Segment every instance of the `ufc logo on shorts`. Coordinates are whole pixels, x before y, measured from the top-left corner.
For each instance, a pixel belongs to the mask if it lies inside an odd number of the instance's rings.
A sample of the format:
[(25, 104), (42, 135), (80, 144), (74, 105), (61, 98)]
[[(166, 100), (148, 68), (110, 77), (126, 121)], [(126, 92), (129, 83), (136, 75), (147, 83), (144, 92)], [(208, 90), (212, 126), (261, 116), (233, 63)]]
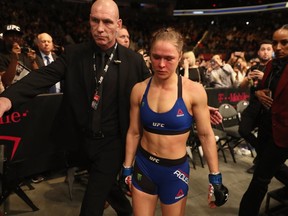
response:
[(159, 163), (160, 160), (152, 156), (150, 156), (149, 159), (150, 160), (156, 163)]

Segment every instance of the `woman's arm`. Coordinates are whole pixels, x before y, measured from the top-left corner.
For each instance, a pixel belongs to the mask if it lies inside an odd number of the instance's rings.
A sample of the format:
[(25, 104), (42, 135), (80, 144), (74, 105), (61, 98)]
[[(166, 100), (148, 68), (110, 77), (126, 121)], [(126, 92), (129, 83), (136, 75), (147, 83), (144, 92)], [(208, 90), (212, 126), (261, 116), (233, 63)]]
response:
[(130, 102), (130, 123), (126, 138), (126, 151), (125, 158), (123, 166), (126, 167), (132, 167), (134, 160), (137, 148), (138, 145), (141, 137), (141, 132), (140, 111), (140, 105), (141, 95), (142, 95), (140, 90), (141, 88), (141, 83), (137, 83), (133, 88), (131, 93)]
[(217, 173), (219, 172), (218, 163), (218, 156), (217, 147), (215, 139), (214, 133), (211, 126), (209, 110), (207, 103), (207, 95), (203, 87), (199, 86), (197, 90), (197, 94), (193, 94), (193, 101), (192, 108), (193, 114), (195, 118), (197, 131), (203, 150), (205, 157), (207, 161), (210, 172), (211, 173)]

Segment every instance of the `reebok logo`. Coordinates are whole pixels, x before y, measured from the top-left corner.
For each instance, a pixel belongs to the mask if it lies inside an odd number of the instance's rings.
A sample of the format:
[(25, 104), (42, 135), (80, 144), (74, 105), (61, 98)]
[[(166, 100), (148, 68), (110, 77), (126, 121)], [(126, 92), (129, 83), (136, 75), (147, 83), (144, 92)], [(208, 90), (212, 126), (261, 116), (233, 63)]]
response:
[(176, 195), (175, 198), (175, 199), (179, 199), (183, 197), (184, 195), (183, 191), (181, 188)]
[(184, 114), (182, 110), (180, 109), (178, 109), (177, 114), (176, 116), (179, 117), (184, 116)]

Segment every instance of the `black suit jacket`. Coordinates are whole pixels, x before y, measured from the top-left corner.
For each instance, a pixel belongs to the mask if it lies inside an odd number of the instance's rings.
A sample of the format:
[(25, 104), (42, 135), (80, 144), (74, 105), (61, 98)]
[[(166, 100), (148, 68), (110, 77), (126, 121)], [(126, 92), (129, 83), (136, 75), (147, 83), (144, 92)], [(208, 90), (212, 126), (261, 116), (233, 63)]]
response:
[[(44, 65), (45, 67), (45, 64), (41, 54), (39, 50), (37, 50), (36, 53), (36, 60), (35, 60), (39, 68), (43, 67)], [(52, 52), (51, 54), (54, 61), (55, 61), (58, 56), (54, 53)]]
[[(64, 80), (65, 84), (63, 92), (63, 98), (62, 105), (71, 109), (74, 119), (79, 129), (88, 127), (89, 121), (89, 110), (91, 110), (91, 103), (94, 91), (93, 86), (94, 79), (93, 68), (93, 55), (96, 44), (93, 41), (75, 45), (66, 46), (64, 53), (48, 66), (40, 68), (34, 73), (29, 74), (20, 81), (16, 83), (1, 94), (1, 96), (8, 97), (12, 102), (12, 106), (14, 107), (18, 106), (41, 93), (45, 93), (49, 87), (62, 80)], [(118, 44), (117, 52), (118, 56), (119, 74), (118, 88), (119, 118), (122, 139), (125, 140), (126, 134), (129, 124), (130, 95), (132, 88), (136, 83), (141, 81), (150, 76), (150, 72), (146, 66), (142, 56), (133, 51)]]
[[(36, 58), (35, 60), (39, 68), (44, 67), (45, 65), (45, 63), (40, 52), (40, 50), (37, 50), (36, 53)], [(51, 53), (53, 60), (54, 61), (59, 57), (54, 53), (53, 52)], [(59, 92), (62, 92), (62, 90), (64, 87), (64, 82), (62, 81), (61, 80), (60, 85), (61, 91)], [(51, 94), (50, 90), (47, 90), (47, 94), (48, 93), (50, 92)]]

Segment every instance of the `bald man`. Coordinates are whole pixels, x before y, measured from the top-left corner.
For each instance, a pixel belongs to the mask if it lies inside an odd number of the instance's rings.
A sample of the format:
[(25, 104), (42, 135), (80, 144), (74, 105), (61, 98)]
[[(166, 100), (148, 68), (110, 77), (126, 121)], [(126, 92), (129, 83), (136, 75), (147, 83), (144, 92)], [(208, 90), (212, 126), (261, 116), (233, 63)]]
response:
[(117, 206), (117, 215), (126, 216), (131, 215), (132, 209), (124, 209), (130, 205), (117, 203), (119, 194), (110, 192), (118, 191), (115, 183), (124, 159), (126, 136), (129, 124), (129, 100), (132, 87), (138, 82), (150, 76), (149, 71), (141, 55), (122, 46), (117, 46), (116, 39), (117, 33), (122, 25), (117, 4), (112, 0), (97, 0), (92, 4), (90, 15), (90, 26), (92, 37), (92, 41), (65, 47), (64, 53), (46, 67), (42, 67), (34, 73), (30, 73), (27, 78), (10, 87), (0, 95), (0, 117), (7, 111), (22, 104), (37, 95), (44, 92), (57, 82), (64, 80), (65, 84), (63, 92), (63, 105), (71, 114), (71, 122), (75, 122), (75, 126), (80, 133), (81, 139), (78, 144), (84, 151), (89, 162), (89, 178), (80, 213), (81, 216), (102, 216), (105, 202), (107, 199), (112, 206)]
[[(38, 48), (38, 49), (36, 52), (37, 57), (36, 58), (36, 62), (39, 68), (40, 67), (46, 66), (49, 64), (55, 60), (56, 60), (57, 56), (53, 51), (54, 49), (54, 45), (52, 36), (47, 33), (43, 32), (45, 33), (38, 34), (36, 39), (35, 42)], [(48, 90), (48, 93), (60, 93), (61, 91), (61, 86), (60, 82), (58, 82)]]

